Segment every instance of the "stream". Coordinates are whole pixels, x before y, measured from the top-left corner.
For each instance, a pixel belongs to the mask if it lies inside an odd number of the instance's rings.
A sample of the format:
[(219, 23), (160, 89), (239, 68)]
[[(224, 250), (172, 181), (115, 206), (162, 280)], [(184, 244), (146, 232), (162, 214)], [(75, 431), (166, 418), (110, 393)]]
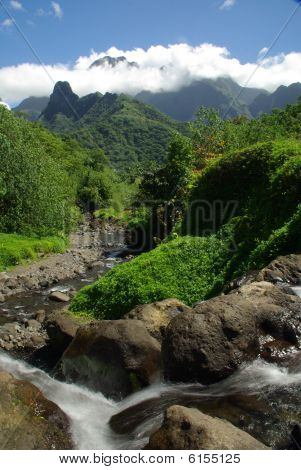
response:
[[(59, 381), (44, 371), (6, 353), (0, 351), (0, 367), (12, 374), (17, 378), (31, 382), (41, 390), (45, 397), (57, 404), (70, 419), (72, 436), (76, 449), (84, 450), (142, 449), (148, 442), (149, 436), (160, 427), (165, 409), (174, 404), (195, 407), (206, 413), (226, 419), (248, 432), (261, 441), (274, 448), (300, 449), (299, 428), (301, 421), (301, 357), (291, 370), (257, 360), (251, 364), (245, 364), (228, 379), (210, 386), (203, 386), (199, 384), (170, 384), (159, 381), (151, 386), (118, 402), (106, 398), (102, 393), (92, 391), (80, 386)], [(51, 288), (32, 293), (27, 293), (10, 299), (0, 306), (0, 324), (30, 317), (40, 309), (52, 311), (55, 305), (47, 299)], [(78, 289), (92, 282), (119, 262), (120, 246), (116, 247), (102, 259), (101, 265), (74, 279), (67, 280), (53, 289), (67, 292), (71, 289)], [(296, 286), (295, 293), (301, 297), (301, 288)]]

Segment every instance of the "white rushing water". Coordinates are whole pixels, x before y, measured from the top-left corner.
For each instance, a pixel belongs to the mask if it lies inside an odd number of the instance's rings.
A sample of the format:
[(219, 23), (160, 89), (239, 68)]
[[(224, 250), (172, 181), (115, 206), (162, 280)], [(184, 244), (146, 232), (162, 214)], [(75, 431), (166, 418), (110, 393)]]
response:
[[(6, 370), (17, 378), (31, 382), (41, 390), (45, 397), (57, 404), (66, 414), (70, 420), (73, 439), (76, 449), (97, 449), (101, 450), (118, 449), (134, 449), (141, 448), (146, 444), (148, 437), (153, 430), (159, 426), (162, 419), (162, 410), (156, 413), (155, 404), (149, 405), (151, 413), (147, 413), (143, 422), (139, 424), (131, 435), (118, 436), (110, 429), (108, 422), (113, 415), (143, 403), (149, 400), (160, 400), (164, 396), (169, 396), (173, 399), (169, 403), (175, 403), (177, 397), (217, 397), (237, 393), (251, 394), (266, 391), (280, 387), (284, 387), (301, 384), (301, 372), (291, 373), (287, 370), (259, 360), (247, 365), (224, 381), (206, 388), (197, 384), (189, 385), (185, 384), (172, 385), (157, 383), (133, 395), (118, 403), (109, 400), (100, 393), (93, 392), (77, 385), (64, 383), (54, 379), (44, 372), (21, 361), (12, 358), (6, 354), (0, 352), (0, 369)], [(169, 407), (168, 397), (166, 404), (163, 408)]]

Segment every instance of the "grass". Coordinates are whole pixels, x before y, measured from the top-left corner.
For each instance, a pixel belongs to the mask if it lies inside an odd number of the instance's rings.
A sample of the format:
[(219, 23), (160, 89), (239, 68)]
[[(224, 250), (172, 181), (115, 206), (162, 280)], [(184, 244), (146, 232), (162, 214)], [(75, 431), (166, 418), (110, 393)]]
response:
[(63, 252), (65, 249), (67, 244), (65, 239), (58, 237), (47, 237), (43, 238), (27, 237), (21, 235), (0, 233), (0, 271), (4, 271), (12, 268), (18, 265), (37, 259), (41, 255), (45, 255), (53, 253)]
[(177, 298), (190, 305), (199, 300), (207, 297), (212, 291), (221, 289), (224, 280), (223, 271), (231, 254), (227, 243), (213, 236), (208, 238), (190, 237), (182, 237), (163, 244), (150, 252), (141, 255), (129, 262), (117, 266), (93, 284), (85, 287), (76, 295), (71, 304), (71, 311), (76, 312), (85, 312), (99, 319), (117, 319), (121, 317), (135, 306), (169, 298)]

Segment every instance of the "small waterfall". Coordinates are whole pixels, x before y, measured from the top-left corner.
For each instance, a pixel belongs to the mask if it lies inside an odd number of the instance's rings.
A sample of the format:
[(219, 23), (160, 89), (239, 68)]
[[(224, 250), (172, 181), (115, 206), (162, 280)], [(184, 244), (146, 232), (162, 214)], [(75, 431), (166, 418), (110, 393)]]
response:
[[(118, 403), (107, 399), (100, 393), (96, 393), (82, 387), (57, 381), (41, 370), (30, 366), (3, 353), (0, 353), (0, 367), (13, 375), (17, 378), (31, 382), (41, 390), (45, 397), (54, 402), (66, 413), (70, 420), (73, 439), (77, 449), (96, 449), (100, 450), (121, 449), (140, 449), (147, 443), (149, 435), (160, 426), (164, 410), (170, 405), (178, 403), (187, 403), (191, 406), (203, 400), (232, 396), (238, 393), (248, 395), (256, 394), (267, 395), (272, 392), (301, 385), (301, 373), (291, 373), (286, 369), (258, 360), (241, 368), (238, 372), (222, 382), (206, 387), (199, 384), (170, 384), (158, 383), (132, 395)], [(120, 413), (123, 419), (131, 421), (130, 430), (120, 435), (115, 434), (108, 423), (111, 417)], [(125, 422), (125, 430), (128, 423)]]

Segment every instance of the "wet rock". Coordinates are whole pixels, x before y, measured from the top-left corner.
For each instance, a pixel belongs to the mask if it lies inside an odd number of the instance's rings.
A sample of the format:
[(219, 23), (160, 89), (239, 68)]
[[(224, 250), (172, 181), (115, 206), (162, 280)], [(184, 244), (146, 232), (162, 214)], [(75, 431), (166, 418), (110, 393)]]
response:
[(263, 280), (274, 283), (279, 282), (285, 282), (293, 284), (301, 284), (301, 255), (291, 254), (293, 255), (281, 256), (273, 261), (265, 268), (260, 271), (256, 278), (257, 281), (261, 281)]
[[(301, 284), (301, 254), (292, 254), (285, 256), (281, 256), (274, 260), (266, 267), (261, 270), (253, 271), (247, 273), (240, 277), (233, 280), (225, 287), (224, 292), (226, 294), (247, 284), (264, 281), (279, 285), (286, 283), (289, 284), (296, 285)], [(283, 286), (284, 290), (285, 286)]]
[(70, 297), (67, 295), (63, 293), (58, 291), (55, 291), (51, 293), (50, 292), (49, 299), (58, 302), (68, 302), (70, 301)]
[[(248, 361), (260, 356), (266, 359), (285, 362), (294, 352), (300, 348), (301, 334), (301, 299), (296, 296), (287, 294), (273, 284), (265, 282), (254, 282), (228, 294), (217, 297), (198, 305), (193, 309), (193, 313), (180, 314), (173, 319), (167, 328), (166, 333), (162, 346), (162, 352), (165, 376), (167, 380), (190, 382), (197, 381), (206, 384), (217, 382), (225, 378), (234, 372), (242, 362)], [(273, 343), (273, 352), (267, 355), (267, 350)]]
[(5, 298), (3, 294), (0, 293), (0, 303), (1, 303), (5, 302)]
[(68, 418), (58, 406), (44, 397), (37, 387), (28, 382), (18, 380), (9, 374), (0, 370), (0, 449), (9, 450), (64, 450), (73, 449), (73, 444), (70, 436), (69, 423)]
[(158, 341), (151, 337), (143, 323), (136, 320), (116, 320), (114, 321), (103, 321), (95, 322), (80, 328), (71, 344), (62, 357), (62, 370), (67, 379), (86, 385), (95, 390), (99, 390), (107, 396), (115, 398), (122, 398), (139, 389), (152, 383), (155, 379), (160, 369), (160, 345)]
[(50, 284), (48, 280), (41, 280), (39, 284), (41, 288), (45, 288), (49, 287)]
[(77, 332), (79, 325), (73, 320), (68, 315), (61, 312), (55, 312), (50, 315), (46, 318), (45, 326), (49, 339), (48, 346), (50, 346), (52, 350), (54, 350), (57, 357), (60, 357), (70, 344), (74, 338)]
[(35, 318), (38, 322), (42, 324), (42, 322), (43, 324), (46, 318), (46, 312), (44, 310), (40, 310), (36, 312)]
[(133, 319), (142, 321), (151, 335), (161, 342), (167, 326), (175, 316), (181, 313), (188, 313), (193, 310), (177, 299), (168, 299), (150, 304), (137, 306), (124, 317), (127, 319)]
[(226, 421), (206, 415), (195, 409), (187, 408), (180, 406), (172, 406), (166, 411), (162, 427), (155, 433), (151, 437), (147, 449), (156, 450), (192, 450), (196, 449), (201, 450), (268, 450), (268, 447), (265, 446), (250, 435), (234, 426)]
[(37, 320), (33, 319), (31, 319), (26, 322), (27, 329), (28, 328), (30, 328), (34, 330), (40, 330), (41, 328), (41, 322), (40, 324)]

